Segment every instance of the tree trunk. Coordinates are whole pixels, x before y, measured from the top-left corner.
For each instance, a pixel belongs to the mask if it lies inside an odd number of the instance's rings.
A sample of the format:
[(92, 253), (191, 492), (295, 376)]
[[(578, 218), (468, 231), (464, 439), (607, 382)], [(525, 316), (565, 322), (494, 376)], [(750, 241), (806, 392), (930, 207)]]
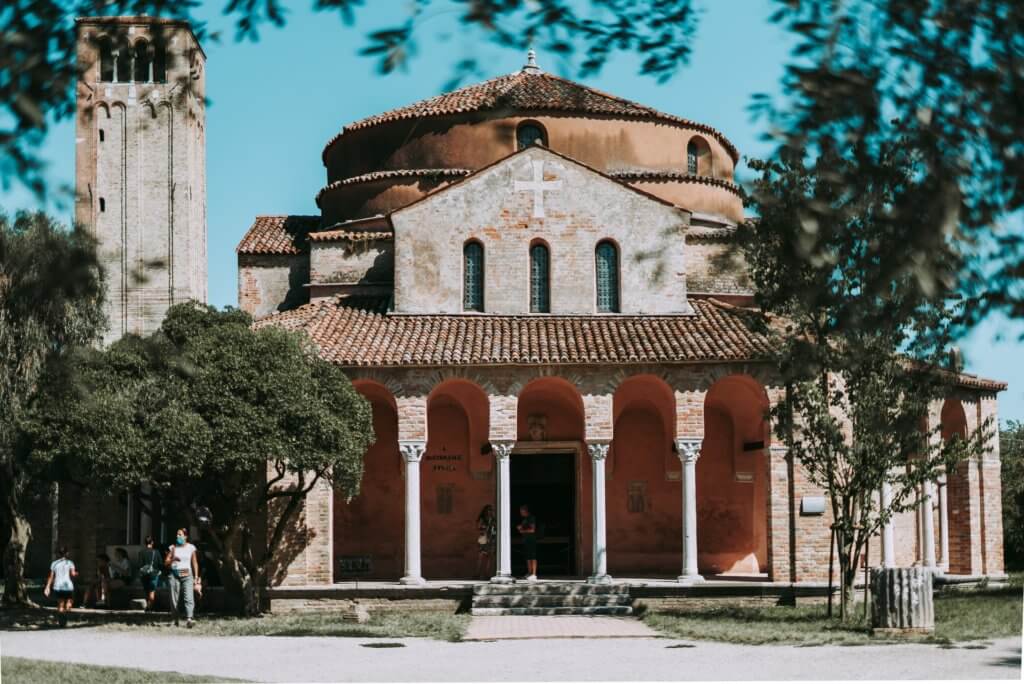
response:
[(914, 567), (912, 568), (877, 568), (872, 570), (872, 631), (898, 634), (909, 633), (930, 632), (934, 631), (933, 587), (933, 573), (926, 568)]
[(221, 577), (227, 594), (226, 599), (228, 607), (245, 616), (259, 615), (262, 611), (264, 596), (262, 574), (257, 570), (250, 571), (236, 556), (233, 548), (225, 548), (221, 558)]
[(5, 606), (24, 605), (31, 606), (35, 604), (29, 599), (26, 588), (24, 574), (26, 551), (31, 538), (31, 524), (11, 506), (7, 506), (5, 518), (9, 526), (10, 537), (4, 552), (4, 568), (5, 582), (3, 598)]

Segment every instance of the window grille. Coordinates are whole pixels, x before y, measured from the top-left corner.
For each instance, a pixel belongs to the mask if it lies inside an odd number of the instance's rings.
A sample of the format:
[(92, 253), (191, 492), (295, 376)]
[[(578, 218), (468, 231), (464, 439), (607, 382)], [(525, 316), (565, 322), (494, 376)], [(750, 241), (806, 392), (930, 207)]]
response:
[(477, 242), (468, 242), (464, 248), (464, 310), (482, 312), (484, 308), (484, 254), (482, 245)]
[(544, 244), (535, 244), (530, 249), (530, 309), (532, 313), (550, 313), (549, 265), (549, 250)]
[(688, 143), (687, 150), (687, 170), (690, 175), (698, 175), (698, 149), (696, 143), (692, 140)]
[(613, 313), (619, 311), (619, 273), (617, 248), (611, 242), (602, 242), (597, 246), (596, 253), (597, 307), (599, 312), (609, 312)]

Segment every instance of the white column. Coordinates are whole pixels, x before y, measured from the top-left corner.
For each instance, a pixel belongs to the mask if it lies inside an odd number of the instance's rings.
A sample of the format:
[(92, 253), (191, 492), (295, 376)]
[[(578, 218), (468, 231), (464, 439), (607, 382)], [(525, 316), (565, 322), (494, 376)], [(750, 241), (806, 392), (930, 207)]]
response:
[[(891, 516), (882, 528), (882, 567), (889, 568), (896, 567), (894, 541), (894, 524)], [(888, 509), (891, 505), (892, 499), (891, 484), (887, 481), (882, 484), (880, 495), (880, 502), (883, 510)]]
[(607, 573), (606, 512), (606, 496), (605, 473), (606, 459), (610, 444), (606, 442), (594, 442), (587, 445), (592, 460), (593, 548), (593, 573), (588, 579), (588, 583), (595, 584), (605, 584), (610, 583), (612, 578)]
[(934, 499), (934, 483), (926, 480), (923, 484), (923, 501), (921, 510), (922, 522), (922, 544), (923, 548), (922, 563), (924, 567), (934, 569), (936, 565), (934, 530), (934, 519), (933, 514), (935, 506)]
[(678, 579), (679, 583), (691, 584), (703, 582), (703, 577), (698, 574), (697, 555), (697, 523), (695, 466), (701, 450), (702, 440), (694, 438), (676, 439), (678, 456), (682, 463), (682, 472), (681, 476), (682, 490), (683, 555), (682, 572)]
[(402, 584), (419, 585), (425, 583), (421, 571), (420, 526), (420, 465), (425, 449), (425, 442), (417, 440), (399, 440), (399, 447), (405, 463), (405, 574), (400, 580)]
[(492, 447), (496, 460), (496, 476), (497, 498), (496, 514), (497, 536), (497, 572), (490, 582), (497, 583), (513, 583), (511, 568), (511, 508), (510, 485), (510, 459), (514, 442), (492, 442)]
[(943, 571), (949, 572), (949, 538), (948, 505), (947, 479), (944, 472), (939, 478), (938, 483), (938, 501), (940, 521), (940, 552), (939, 565)]

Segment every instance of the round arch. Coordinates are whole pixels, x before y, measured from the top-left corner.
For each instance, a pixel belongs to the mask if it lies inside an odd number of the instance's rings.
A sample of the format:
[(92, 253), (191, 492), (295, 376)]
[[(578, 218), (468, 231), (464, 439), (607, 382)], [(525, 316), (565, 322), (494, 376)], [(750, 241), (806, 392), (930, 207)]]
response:
[(532, 380), (519, 392), (517, 406), (517, 434), (519, 440), (540, 441), (583, 441), (585, 437), (585, 412), (582, 397), (574, 384), (562, 378), (551, 376)]
[[(948, 548), (949, 570), (950, 574), (972, 574), (972, 547), (970, 515), (971, 503), (968, 470), (970, 466), (969, 462), (963, 462), (958, 464), (946, 474), (946, 501), (948, 520)], [(941, 435), (944, 442), (967, 439), (968, 433), (966, 414), (962, 402), (953, 398), (947, 398), (943, 404), (940, 415)]]
[(712, 574), (760, 575), (766, 572), (768, 509), (767, 482), (767, 452), (770, 436), (767, 414), (770, 405), (765, 389), (758, 381), (748, 375), (732, 374), (717, 380), (705, 394), (704, 411), (705, 434), (700, 458), (696, 463), (698, 565), (701, 572)]

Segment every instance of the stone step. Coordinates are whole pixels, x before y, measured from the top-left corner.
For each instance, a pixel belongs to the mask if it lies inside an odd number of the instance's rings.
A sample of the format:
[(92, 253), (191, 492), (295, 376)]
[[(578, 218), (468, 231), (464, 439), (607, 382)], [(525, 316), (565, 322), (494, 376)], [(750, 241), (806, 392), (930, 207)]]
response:
[(491, 595), (539, 595), (546, 594), (571, 595), (624, 594), (629, 594), (629, 586), (622, 584), (612, 584), (604, 585), (577, 583), (570, 584), (550, 583), (526, 583), (519, 582), (507, 584), (484, 584), (474, 586), (474, 596)]
[(504, 608), (488, 607), (472, 608), (471, 614), (475, 616), (500, 616), (515, 615), (538, 616), (566, 615), (583, 616), (632, 616), (632, 608), (628, 606), (580, 606), (578, 607), (518, 607)]
[(506, 608), (515, 607), (575, 607), (598, 606), (628, 606), (632, 604), (632, 600), (628, 595), (618, 594), (576, 595), (567, 596), (543, 595), (496, 596), (482, 596), (474, 597), (472, 604), (473, 608), (494, 607)]

